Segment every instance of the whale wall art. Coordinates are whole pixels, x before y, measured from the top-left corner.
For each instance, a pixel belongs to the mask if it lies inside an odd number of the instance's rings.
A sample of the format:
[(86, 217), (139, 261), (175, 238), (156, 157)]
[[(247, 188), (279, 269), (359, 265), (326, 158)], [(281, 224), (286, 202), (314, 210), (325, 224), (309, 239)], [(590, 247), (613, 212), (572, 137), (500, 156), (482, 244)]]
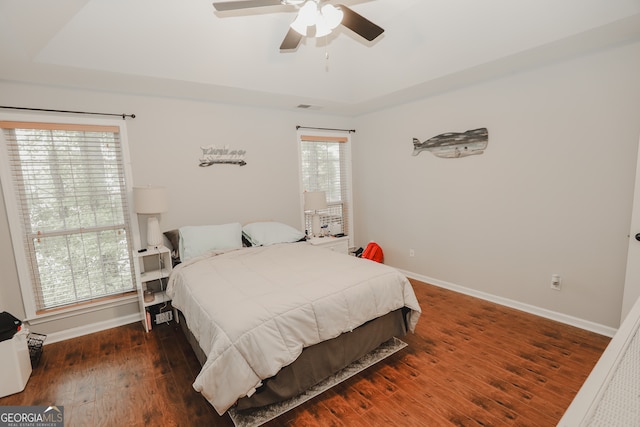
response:
[(413, 138), (413, 146), (414, 144), (413, 156), (416, 156), (423, 151), (429, 151), (436, 156), (444, 158), (456, 158), (482, 154), (488, 145), (488, 131), (485, 127), (473, 130), (469, 130), (465, 132), (451, 132), (438, 135), (421, 142), (417, 138)]

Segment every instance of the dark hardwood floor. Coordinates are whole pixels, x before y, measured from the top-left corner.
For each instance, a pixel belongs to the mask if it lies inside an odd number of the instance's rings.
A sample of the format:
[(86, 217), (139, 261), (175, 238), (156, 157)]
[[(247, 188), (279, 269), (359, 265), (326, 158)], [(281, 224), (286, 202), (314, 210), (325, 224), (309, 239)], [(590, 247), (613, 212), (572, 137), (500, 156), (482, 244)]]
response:
[[(416, 332), (403, 338), (410, 346), (267, 425), (272, 426), (371, 426), (386, 425), (409, 426), (555, 426), (608, 343), (609, 338), (440, 288), (414, 281), (414, 288), (424, 311)], [(45, 346), (42, 358), (23, 392), (0, 399), (0, 405), (64, 405), (66, 426), (233, 426), (228, 416), (220, 417), (191, 386), (199, 368), (198, 362), (176, 324), (158, 326), (147, 335), (140, 324), (136, 323), (86, 336)]]

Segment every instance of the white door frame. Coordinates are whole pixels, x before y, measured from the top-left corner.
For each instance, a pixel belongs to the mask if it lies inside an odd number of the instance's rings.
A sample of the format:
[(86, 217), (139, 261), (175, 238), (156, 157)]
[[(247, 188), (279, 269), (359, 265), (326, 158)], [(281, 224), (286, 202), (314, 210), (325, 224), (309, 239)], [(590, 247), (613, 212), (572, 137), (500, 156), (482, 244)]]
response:
[(638, 158), (636, 170), (633, 207), (632, 213), (627, 262), (625, 282), (621, 313), (621, 323), (622, 323), (638, 298), (640, 297), (640, 239), (636, 239), (636, 235), (640, 234), (640, 142), (639, 140)]

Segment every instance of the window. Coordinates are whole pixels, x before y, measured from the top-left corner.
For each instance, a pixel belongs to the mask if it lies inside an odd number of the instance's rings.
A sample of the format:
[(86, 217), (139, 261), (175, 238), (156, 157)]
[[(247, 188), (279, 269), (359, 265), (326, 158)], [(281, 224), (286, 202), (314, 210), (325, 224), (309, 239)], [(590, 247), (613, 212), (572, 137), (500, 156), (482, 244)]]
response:
[[(331, 234), (343, 233), (350, 236), (350, 243), (353, 244), (352, 235), (351, 159), (350, 152), (350, 139), (349, 135), (299, 133), (300, 173), (302, 191), (322, 191), (326, 192), (328, 210), (321, 212), (321, 225), (326, 225)], [(312, 224), (312, 215), (304, 214), (304, 224), (306, 230), (311, 230)]]
[(9, 217), (27, 317), (37, 317), (55, 310), (74, 308), (87, 303), (135, 291), (136, 285), (132, 257), (132, 245), (120, 125), (101, 125), (0, 121), (2, 132), (3, 173), (2, 182)]

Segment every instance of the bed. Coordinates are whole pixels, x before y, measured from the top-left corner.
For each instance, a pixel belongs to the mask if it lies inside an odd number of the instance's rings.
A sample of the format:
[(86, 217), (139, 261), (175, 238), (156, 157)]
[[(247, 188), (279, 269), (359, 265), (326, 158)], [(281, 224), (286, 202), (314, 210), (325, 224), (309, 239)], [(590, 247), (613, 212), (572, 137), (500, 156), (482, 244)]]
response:
[[(203, 366), (193, 385), (212, 405), (221, 416), (231, 407), (242, 409), (265, 405), (287, 399), (337, 371), (392, 337), (414, 330), (421, 311), (411, 285), (403, 275), (389, 266), (320, 248), (303, 241), (293, 232), (284, 239), (279, 232), (277, 237), (268, 238), (247, 226), (240, 228), (251, 247), (245, 247), (236, 240), (239, 224), (235, 224), (233, 232), (228, 233), (234, 241), (196, 251), (173, 270), (166, 290), (180, 314), (181, 324), (186, 326), (194, 348)], [(180, 250), (189, 252), (190, 238), (203, 239), (206, 234), (201, 230), (181, 230)], [(261, 224), (260, 230), (274, 224)]]

